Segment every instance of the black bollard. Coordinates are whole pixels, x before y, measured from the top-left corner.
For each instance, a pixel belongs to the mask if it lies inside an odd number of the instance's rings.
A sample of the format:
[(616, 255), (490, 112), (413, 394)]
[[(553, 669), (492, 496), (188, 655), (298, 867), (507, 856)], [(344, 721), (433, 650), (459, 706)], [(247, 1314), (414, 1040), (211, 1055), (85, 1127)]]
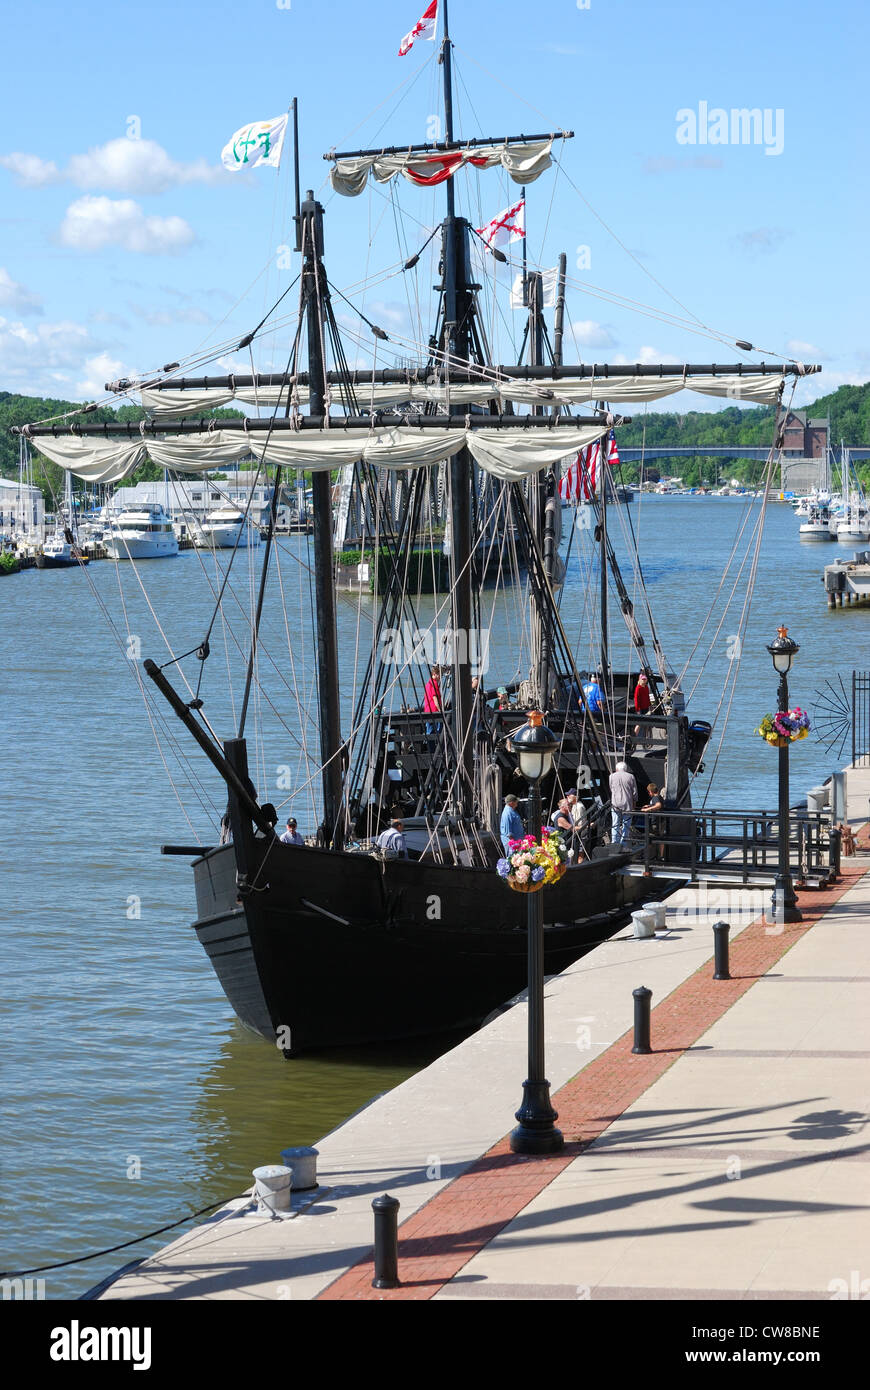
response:
[(840, 877), (841, 863), (841, 831), (836, 827), (832, 827), (829, 831), (828, 837), (829, 859), (829, 882), (834, 882)]
[(631, 1052), (638, 1054), (648, 1054), (652, 1051), (650, 1043), (650, 1003), (652, 991), (643, 986), (633, 990), (634, 1006), (634, 1045)]
[(398, 1246), (397, 1229), (399, 1201), (386, 1194), (371, 1201), (374, 1214), (374, 1277), (372, 1287), (382, 1289), (396, 1288), (400, 1283), (398, 1276)]
[(713, 924), (714, 942), (714, 972), (713, 979), (718, 980), (727, 980), (731, 979), (729, 964), (729, 937), (730, 925), (726, 922), (720, 921)]

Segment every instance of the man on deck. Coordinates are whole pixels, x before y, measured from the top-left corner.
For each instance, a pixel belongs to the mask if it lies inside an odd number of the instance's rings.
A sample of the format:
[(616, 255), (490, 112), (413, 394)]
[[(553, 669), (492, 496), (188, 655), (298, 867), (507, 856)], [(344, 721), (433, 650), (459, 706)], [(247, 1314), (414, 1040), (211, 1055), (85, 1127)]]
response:
[(628, 843), (632, 824), (632, 817), (637, 801), (637, 783), (627, 764), (623, 761), (617, 764), (616, 770), (610, 775), (609, 782), (611, 796), (612, 824), (611, 840), (613, 844), (623, 845)]
[(505, 854), (509, 853), (509, 841), (522, 839), (524, 835), (524, 828), (522, 820), (517, 810), (518, 800), (517, 795), (509, 794), (505, 797), (505, 803), (500, 822), (500, 834)]
[(287, 819), (285, 832), (280, 837), (281, 842), (288, 844), (299, 846), (304, 846), (304, 842), (303, 837), (297, 832), (297, 823), (296, 819), (291, 817)]
[(394, 817), (391, 821), (390, 826), (380, 834), (376, 842), (379, 849), (384, 852), (385, 857), (407, 859), (408, 855), (403, 830), (403, 820), (399, 817)]
[(588, 680), (583, 683), (583, 692), (590, 714), (596, 718), (602, 718), (605, 702), (603, 691), (596, 675), (591, 675)]

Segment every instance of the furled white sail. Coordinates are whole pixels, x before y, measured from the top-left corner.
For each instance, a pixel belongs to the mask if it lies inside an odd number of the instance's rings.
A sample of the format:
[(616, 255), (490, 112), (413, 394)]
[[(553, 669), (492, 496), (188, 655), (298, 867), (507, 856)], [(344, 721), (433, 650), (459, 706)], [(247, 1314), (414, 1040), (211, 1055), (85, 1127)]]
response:
[(467, 165), (477, 168), (491, 168), (501, 164), (516, 184), (527, 185), (535, 181), (552, 164), (551, 153), (554, 136), (544, 141), (472, 147), (440, 152), (406, 152), (395, 154), (370, 154), (335, 161), (330, 174), (333, 189), (346, 196), (356, 196), (363, 192), (370, 175), (378, 182), (388, 182), (399, 174), (418, 186), (429, 187), (442, 182)]
[[(523, 380), (491, 377), (480, 383), (457, 383), (446, 387), (444, 383), (386, 384), (357, 383), (353, 388), (356, 401), (362, 410), (381, 409), (408, 404), (451, 406), (483, 404), (491, 400), (532, 405), (580, 405), (601, 399), (611, 403), (637, 403), (659, 400), (685, 389), (701, 394), (764, 404), (776, 403), (785, 375), (779, 372), (761, 373), (657, 376), (628, 374), (621, 376), (591, 376), (580, 379), (549, 379)], [(154, 418), (176, 418), (183, 415), (200, 414), (235, 402), (271, 410), (286, 405), (288, 388), (293, 392), (293, 404), (308, 405), (308, 387), (265, 386), (219, 387), (187, 391), (147, 389), (140, 391), (143, 408)], [(340, 403), (340, 387), (330, 386), (333, 407)]]
[(79, 477), (103, 483), (119, 483), (148, 458), (178, 474), (190, 474), (230, 466), (252, 456), (266, 464), (313, 472), (331, 470), (362, 460), (376, 466), (392, 469), (416, 469), (430, 466), (450, 457), (465, 445), (482, 469), (505, 481), (516, 481), (578, 451), (607, 432), (607, 424), (572, 427), (500, 429), (388, 428), (365, 433), (340, 429), (269, 432), (208, 431), (163, 438), (149, 436), (135, 441), (43, 436), (34, 439), (34, 448)]

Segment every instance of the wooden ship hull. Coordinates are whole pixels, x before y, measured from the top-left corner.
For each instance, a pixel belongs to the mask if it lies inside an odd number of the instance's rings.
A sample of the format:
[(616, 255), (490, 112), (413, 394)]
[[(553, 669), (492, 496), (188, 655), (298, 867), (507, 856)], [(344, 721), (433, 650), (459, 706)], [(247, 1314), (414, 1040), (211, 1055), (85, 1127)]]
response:
[[(373, 857), (262, 841), (257, 857), (241, 871), (234, 844), (214, 849), (194, 863), (198, 918), (193, 927), (240, 1022), (291, 1055), (332, 1046), (404, 1039), (474, 1026), (524, 988), (527, 978), (526, 896), (510, 891), (490, 868), (438, 867), (415, 861), (382, 862)], [(556, 974), (619, 930), (640, 900), (658, 899), (675, 890), (679, 881), (626, 877), (619, 873), (631, 855), (615, 853), (569, 869), (561, 881), (545, 890), (545, 973)], [(239, 892), (236, 874), (244, 872), (253, 888)]]

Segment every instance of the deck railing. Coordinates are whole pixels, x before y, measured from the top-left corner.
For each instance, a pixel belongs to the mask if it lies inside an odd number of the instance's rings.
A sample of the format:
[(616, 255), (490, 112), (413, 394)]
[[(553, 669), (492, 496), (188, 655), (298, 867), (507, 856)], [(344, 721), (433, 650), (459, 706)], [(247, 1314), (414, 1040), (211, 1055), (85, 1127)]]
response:
[[(645, 872), (659, 871), (664, 863), (679, 867), (692, 882), (711, 872), (747, 882), (754, 877), (775, 875), (778, 865), (779, 845), (777, 812), (713, 809), (665, 812), (643, 816), (642, 841), (637, 850), (637, 859), (642, 858)], [(828, 874), (831, 818), (828, 811), (808, 811), (801, 808), (789, 814), (789, 859), (794, 878), (798, 884), (810, 876)]]
[(870, 672), (853, 670), (852, 675), (851, 722), (852, 744), (852, 766), (870, 766)]

